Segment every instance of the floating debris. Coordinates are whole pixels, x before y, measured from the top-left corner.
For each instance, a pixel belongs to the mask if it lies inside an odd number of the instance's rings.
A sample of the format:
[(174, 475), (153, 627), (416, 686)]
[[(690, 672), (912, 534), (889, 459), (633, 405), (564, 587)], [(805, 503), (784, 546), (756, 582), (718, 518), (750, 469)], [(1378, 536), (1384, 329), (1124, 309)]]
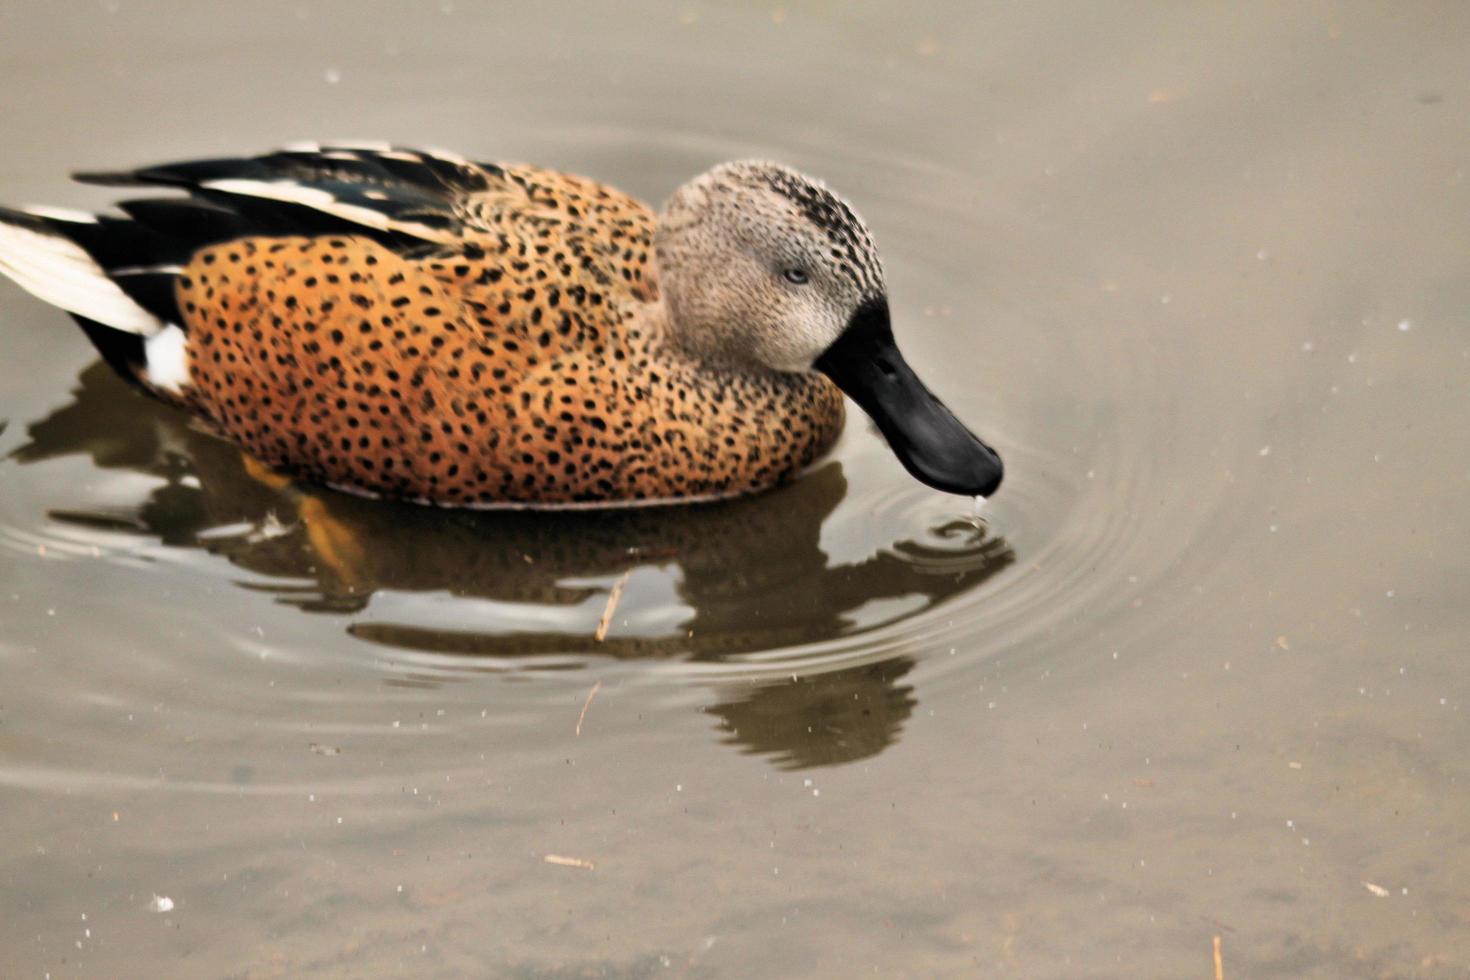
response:
[(310, 743), (309, 748), (313, 753), (325, 756), (333, 756), (341, 754), (342, 750), (340, 747), (316, 743)]
[(597, 625), (594, 635), (595, 642), (602, 643), (605, 639), (622, 593), (631, 575), (631, 569), (623, 573), (610, 589), (606, 605), (602, 615)]
[(1367, 890), (1375, 896), (1381, 898), (1387, 897), (1391, 894), (1389, 890), (1377, 884), (1364, 880), (1360, 882)]
[(290, 534), (294, 526), (288, 526), (282, 523), (273, 510), (268, 512), (257, 528), (247, 534), (246, 539), (247, 543), (254, 544), (275, 539)]
[(148, 906), (151, 911), (162, 913), (168, 912), (174, 909), (175, 904), (171, 897), (154, 894)]
[(588, 695), (582, 707), (575, 729), (575, 735), (579, 738), (589, 706), (601, 687), (603, 682), (600, 678), (594, 685)]
[(542, 858), (545, 863), (566, 867), (570, 867), (585, 870), (595, 870), (595, 864), (590, 861), (574, 857), (555, 854), (547, 854)]

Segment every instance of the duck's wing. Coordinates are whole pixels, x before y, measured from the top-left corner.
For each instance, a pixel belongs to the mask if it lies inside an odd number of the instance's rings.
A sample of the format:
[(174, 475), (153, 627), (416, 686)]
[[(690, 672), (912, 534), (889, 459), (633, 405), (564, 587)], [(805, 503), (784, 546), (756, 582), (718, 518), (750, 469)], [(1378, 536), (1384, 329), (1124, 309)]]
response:
[(265, 155), (175, 162), (126, 171), (76, 173), (81, 182), (118, 186), (155, 185), (185, 190), (190, 198), (130, 201), (118, 205), (132, 218), (195, 249), (235, 237), (266, 234), (363, 234), (399, 251), (426, 246), (452, 247), (494, 232), (498, 220), (532, 202), (525, 188), (497, 164), (473, 162), (446, 151), (409, 149), (384, 143), (295, 144)]
[(119, 201), (119, 213), (95, 215), (52, 208), (0, 209), (0, 272), (37, 296), (73, 313), (109, 363), (129, 378), (146, 372), (157, 384), (162, 375), (151, 362), (175, 360), (184, 321), (176, 301), (176, 286), (184, 267), (203, 249), (242, 239), (297, 236), (364, 236), (402, 255), (472, 253), (501, 241), (523, 221), (543, 220), (532, 182), (495, 164), (472, 162), (446, 151), (410, 149), (383, 143), (296, 144), (265, 155), (177, 162), (124, 171), (76, 174), (82, 182), (121, 186), (156, 186), (185, 191), (185, 195)]

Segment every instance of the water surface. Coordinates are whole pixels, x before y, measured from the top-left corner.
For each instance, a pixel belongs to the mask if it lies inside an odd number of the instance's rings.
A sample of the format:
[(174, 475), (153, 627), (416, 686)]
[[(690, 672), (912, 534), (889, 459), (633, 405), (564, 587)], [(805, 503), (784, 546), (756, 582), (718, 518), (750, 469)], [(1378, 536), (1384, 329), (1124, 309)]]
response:
[(1007, 485), (981, 512), (911, 481), (859, 417), (829, 459), (796, 484), (757, 498), (689, 508), (560, 515), (450, 513), (253, 480), (235, 451), (110, 377), (66, 317), (0, 286), (0, 976), (884, 976), (1209, 977), (1218, 935), (1227, 977), (1470, 977), (1470, 686), (1465, 665), (1470, 424), (1469, 18), (1458, 5), (1004, 6), (789, 5), (138, 5), (123, 3), (0, 6), (0, 200), (100, 207), (104, 192), (66, 184), (66, 171), (266, 148), (295, 138), (378, 137), (587, 172), (656, 201), (689, 176), (730, 156), (773, 156), (823, 176), (858, 204), (884, 251), (900, 342), (927, 382), (1007, 458)]

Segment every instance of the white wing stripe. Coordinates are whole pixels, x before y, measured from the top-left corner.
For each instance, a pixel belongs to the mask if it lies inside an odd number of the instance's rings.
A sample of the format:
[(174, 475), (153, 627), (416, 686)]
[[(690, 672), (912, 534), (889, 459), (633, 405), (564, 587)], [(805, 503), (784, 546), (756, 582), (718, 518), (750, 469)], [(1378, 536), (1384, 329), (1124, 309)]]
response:
[(150, 336), (161, 328), (161, 322), (127, 296), (78, 245), (60, 236), (0, 222), (0, 271), (37, 298), (70, 312), (129, 333)]
[(178, 275), (183, 273), (183, 266), (176, 264), (163, 264), (151, 266), (131, 266), (114, 268), (107, 274), (113, 277), (125, 275), (161, 274), (169, 274)]
[(41, 205), (29, 205), (22, 208), (26, 213), (37, 217), (70, 223), (97, 224), (98, 220), (96, 216), (90, 213), (74, 209)]
[(388, 215), (372, 208), (342, 202), (328, 191), (303, 185), (290, 181), (263, 181), (247, 179), (222, 179), (201, 183), (202, 188), (228, 193), (303, 205), (370, 228), (387, 231), (395, 231), (432, 241), (449, 241), (454, 237), (446, 231), (431, 228), (420, 223), (395, 221)]

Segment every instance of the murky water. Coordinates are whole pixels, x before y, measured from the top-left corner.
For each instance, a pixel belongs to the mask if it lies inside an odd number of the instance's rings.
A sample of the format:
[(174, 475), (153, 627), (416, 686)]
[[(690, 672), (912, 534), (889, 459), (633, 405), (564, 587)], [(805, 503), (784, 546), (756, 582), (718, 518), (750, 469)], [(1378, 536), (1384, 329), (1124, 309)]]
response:
[(1470, 220), (1470, 17), (1460, 5), (1301, 4), (905, 9), (908, 5), (328, 5), (134, 5), (0, 5), (0, 199), (90, 206), (105, 198), (63, 181), (65, 171), (262, 148), (300, 137), (377, 136), (592, 173), (653, 200), (722, 157), (770, 155), (823, 175), (860, 205), (885, 252), (900, 339), (929, 384), (1006, 455), (1008, 484), (982, 511), (913, 483), (864, 424), (852, 424), (831, 460), (786, 490), (724, 505), (592, 515), (468, 515), (386, 505), (252, 480), (235, 452), (113, 380), (66, 317), (0, 287), (0, 976), (21, 977), (392, 975), (1210, 977), (1217, 935), (1226, 977), (1470, 977), (1470, 592)]

